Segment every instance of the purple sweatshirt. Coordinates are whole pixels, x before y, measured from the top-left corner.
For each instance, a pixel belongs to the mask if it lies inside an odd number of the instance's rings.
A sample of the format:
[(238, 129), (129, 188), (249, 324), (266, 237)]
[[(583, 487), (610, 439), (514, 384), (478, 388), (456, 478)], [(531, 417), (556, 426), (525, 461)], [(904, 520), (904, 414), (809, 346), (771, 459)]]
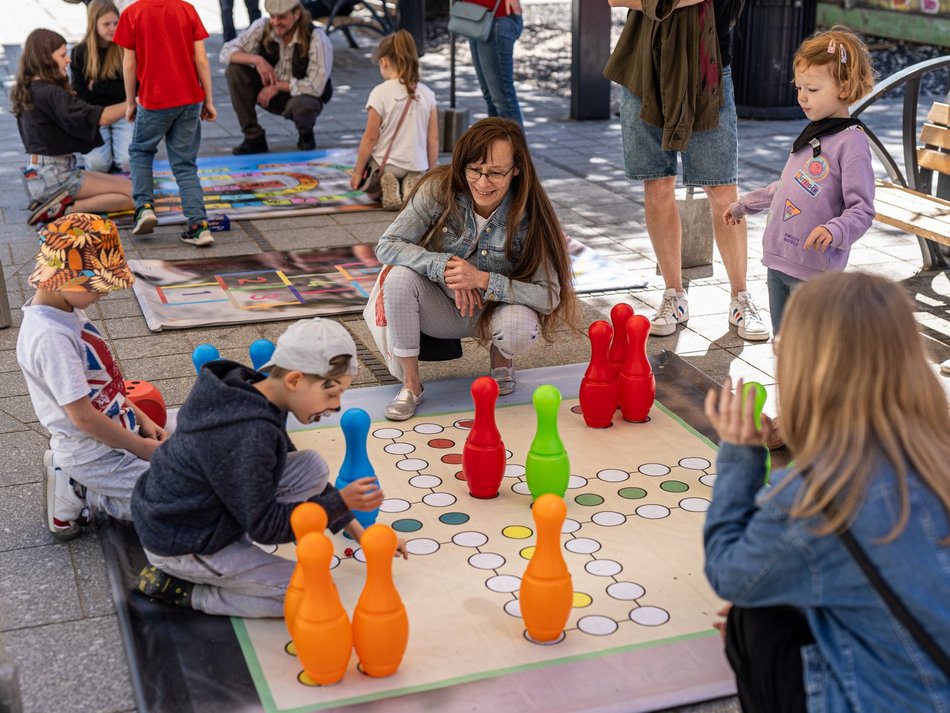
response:
[[(821, 152), (816, 158), (810, 145), (790, 155), (780, 180), (765, 187), (746, 194), (729, 208), (735, 219), (769, 209), (768, 221), (763, 236), (763, 265), (803, 281), (824, 271), (842, 271), (846, 267), (852, 244), (864, 234), (874, 220), (874, 176), (868, 139), (860, 127), (851, 127), (837, 133), (820, 137)], [(802, 248), (812, 229), (824, 225), (833, 236), (832, 244), (823, 252)]]

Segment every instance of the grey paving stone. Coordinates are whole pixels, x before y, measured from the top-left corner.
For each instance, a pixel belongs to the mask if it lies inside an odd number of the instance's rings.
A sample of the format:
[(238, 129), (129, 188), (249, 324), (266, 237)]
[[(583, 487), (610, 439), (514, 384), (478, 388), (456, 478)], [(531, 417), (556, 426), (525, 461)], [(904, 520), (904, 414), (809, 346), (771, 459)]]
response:
[(118, 339), (147, 336), (153, 333), (149, 330), (144, 318), (141, 314), (135, 317), (119, 318), (109, 319), (103, 326), (106, 333), (113, 339)]
[(295, 250), (330, 247), (350, 244), (355, 240), (349, 231), (352, 226), (345, 227), (334, 224), (313, 228), (295, 228), (276, 230), (262, 230), (269, 244), (273, 246), (273, 250)]
[(49, 545), (54, 542), (46, 526), (46, 510), (43, 482), (35, 482), (0, 487), (0, 551), (5, 551), (23, 548), (34, 548), (41, 545)]
[(6, 414), (20, 423), (27, 424), (37, 422), (37, 418), (33, 409), (32, 404), (28, 396), (14, 396), (5, 398), (2, 403), (2, 412)]
[(0, 486), (37, 482), (42, 479), (42, 460), (44, 451), (48, 448), (48, 439), (32, 431), (20, 431), (0, 434), (0, 451), (3, 455), (3, 468), (0, 472)]
[(27, 430), (30, 430), (29, 426), (12, 417), (12, 416), (0, 410), (0, 434), (5, 433), (9, 433)]
[(18, 368), (10, 371), (0, 371), (0, 397), (14, 396), (28, 394), (25, 378)]
[(77, 583), (80, 608), (84, 617), (96, 617), (114, 615), (115, 609), (111, 595), (110, 585), (106, 571), (100, 539), (95, 528), (90, 526), (84, 529), (80, 537), (67, 544), (71, 554)]
[(0, 630), (18, 629), (78, 619), (83, 615), (79, 605), (79, 598), (69, 547), (61, 544), (0, 552), (0, 597), (4, 603), (0, 613)]
[(168, 378), (175, 378), (190, 370), (193, 371), (190, 354), (163, 355), (144, 358), (121, 360), (121, 367), (124, 375), (132, 375), (136, 378), (152, 381)]

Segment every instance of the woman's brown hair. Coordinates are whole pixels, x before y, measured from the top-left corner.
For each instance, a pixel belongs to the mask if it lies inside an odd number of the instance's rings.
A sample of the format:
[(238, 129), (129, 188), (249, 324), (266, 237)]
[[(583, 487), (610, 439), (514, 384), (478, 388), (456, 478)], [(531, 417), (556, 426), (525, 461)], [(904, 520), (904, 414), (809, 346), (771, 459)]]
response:
[[(461, 224), (464, 219), (455, 197), (459, 195), (470, 195), (471, 190), (464, 171), (468, 165), (486, 162), (496, 141), (508, 141), (512, 149), (514, 174), (509, 189), (510, 200), (506, 221), (505, 253), (515, 269), (508, 277), (513, 280), (531, 281), (540, 269), (549, 283), (555, 277), (560, 291), (550, 294), (550, 311), (539, 315), (541, 333), (549, 342), (559, 320), (573, 327), (577, 325), (577, 302), (573, 287), (573, 275), (566, 237), (534, 167), (521, 125), (509, 119), (494, 117), (478, 121), (463, 134), (456, 144), (450, 165), (439, 166), (426, 173), (415, 190), (431, 183), (433, 192), (445, 207), (441, 214), (419, 243), (431, 250), (440, 251), (442, 232), (447, 223)], [(478, 336), (483, 339), (490, 338), (490, 316), (500, 303), (487, 301), (478, 321)], [(514, 255), (515, 240), (524, 219), (529, 222), (519, 256)]]
[(36, 79), (44, 80), (71, 91), (70, 83), (53, 58), (53, 53), (67, 44), (65, 38), (52, 30), (40, 28), (34, 30), (27, 36), (22, 54), (19, 61), (14, 86), (11, 92), (11, 111), (14, 116), (19, 116), (25, 111), (33, 110), (30, 82)]
[(380, 40), (375, 54), (379, 59), (386, 58), (392, 65), (410, 97), (414, 97), (416, 88), (419, 81), (419, 59), (416, 45), (411, 34), (405, 30), (401, 30)]
[(120, 15), (117, 7), (109, 0), (94, 0), (88, 4), (87, 19), (87, 31), (82, 41), (86, 51), (84, 74), (89, 80), (96, 81), (120, 77), (122, 72), (123, 48), (111, 41), (105, 53), (104, 59), (100, 64), (99, 55), (99, 38), (97, 30), (98, 21), (102, 17), (109, 14)]

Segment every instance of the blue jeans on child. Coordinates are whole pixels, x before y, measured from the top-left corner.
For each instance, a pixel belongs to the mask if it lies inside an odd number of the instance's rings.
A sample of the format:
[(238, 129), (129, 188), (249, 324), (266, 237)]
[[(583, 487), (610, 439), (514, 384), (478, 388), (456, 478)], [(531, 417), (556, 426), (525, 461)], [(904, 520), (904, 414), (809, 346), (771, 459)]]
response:
[(786, 304), (791, 294), (803, 281), (768, 267), (767, 272), (767, 285), (769, 296), (769, 305), (773, 330), (773, 334), (778, 335)]
[(154, 203), (153, 162), (159, 143), (165, 139), (170, 166), (179, 189), (182, 211), (190, 227), (207, 219), (202, 189), (198, 178), (196, 160), (201, 137), (200, 122), (201, 103), (159, 110), (148, 110), (138, 106), (132, 143), (129, 147), (133, 196), (136, 209), (146, 203)]
[(524, 25), (522, 15), (510, 15), (503, 17), (495, 17), (489, 40), (485, 42), (470, 40), (472, 59), (482, 93), (486, 102), (489, 117), (497, 116), (512, 119), (523, 125), (523, 118), (514, 84), (513, 73), (513, 57), (514, 45), (522, 33)]
[(122, 172), (130, 172), (129, 148), (133, 137), (134, 125), (123, 118), (110, 125), (100, 127), (100, 132), (104, 141), (104, 144), (83, 155), (86, 170), (107, 173), (111, 172), (114, 168)]

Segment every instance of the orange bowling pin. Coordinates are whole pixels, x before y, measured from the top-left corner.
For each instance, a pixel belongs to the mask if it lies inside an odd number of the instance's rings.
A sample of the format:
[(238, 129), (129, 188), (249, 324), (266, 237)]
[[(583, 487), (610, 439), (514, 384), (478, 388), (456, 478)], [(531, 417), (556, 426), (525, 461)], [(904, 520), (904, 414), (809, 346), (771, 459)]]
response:
[(293, 629), (293, 640), (299, 658), (305, 671), (314, 682), (321, 685), (335, 684), (342, 679), (348, 666), (353, 646), (352, 628), (330, 575), (330, 565), (333, 554), (333, 546), (328, 538), (321, 532), (307, 534), (299, 541), (297, 549), (298, 563), (303, 567), (305, 582), (304, 594), (300, 603)]
[(560, 534), (567, 510), (564, 500), (556, 494), (548, 493), (540, 496), (533, 502), (532, 513), (536, 526), (537, 536), (536, 547), (522, 579), (519, 595), (521, 612), (529, 636), (536, 641), (544, 642), (557, 640), (564, 629), (573, 603), (573, 588), (572, 579), (561, 551)]
[[(290, 522), (295, 538), (299, 542), (307, 534), (314, 532), (323, 533), (327, 527), (328, 519), (325, 510), (318, 504), (310, 501), (299, 504), (291, 513)], [(291, 636), (293, 636), (293, 627), (304, 590), (304, 574), (299, 562), (294, 570), (285, 595), (284, 608), (285, 624)]]
[(399, 667), (408, 642), (409, 628), (406, 609), (394, 585), (392, 574), (392, 563), (397, 547), (397, 536), (390, 526), (375, 523), (364, 531), (360, 543), (366, 557), (367, 575), (364, 587), (353, 614), (353, 633), (355, 647), (362, 671), (372, 677), (382, 677), (392, 675)]

